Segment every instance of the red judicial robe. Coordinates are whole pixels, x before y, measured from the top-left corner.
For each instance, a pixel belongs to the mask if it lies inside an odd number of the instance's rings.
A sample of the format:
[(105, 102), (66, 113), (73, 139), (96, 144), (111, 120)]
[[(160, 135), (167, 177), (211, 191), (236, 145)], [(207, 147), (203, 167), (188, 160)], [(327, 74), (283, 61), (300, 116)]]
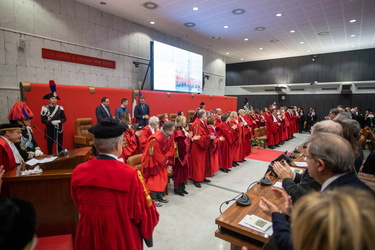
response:
[(282, 132), (282, 136), (281, 137), (282, 141), (288, 140), (289, 138), (289, 133), (288, 129), (290, 125), (290, 122), (288, 118), (285, 114), (284, 112), (283, 117), (283, 119), (281, 128)]
[(259, 124), (261, 128), (263, 125), (263, 127), (266, 126), (266, 119), (264, 115), (259, 115), (259, 119), (260, 121)]
[(174, 138), (177, 148), (176, 147), (175, 161), (173, 167), (174, 189), (178, 189), (178, 184), (183, 183), (187, 180), (188, 180), (189, 174), (189, 163), (190, 153), (191, 139), (185, 135), (185, 132), (181, 129), (183, 128), (177, 127), (174, 133)]
[(159, 131), (149, 137), (147, 145), (143, 153), (142, 158), (142, 173), (146, 183), (146, 187), (149, 192), (163, 192), (165, 189), (168, 182), (168, 165), (173, 165), (174, 153), (175, 153), (174, 140), (173, 135), (169, 138), (166, 137), (160, 129)]
[(7, 172), (16, 168), (17, 166), (14, 156), (13, 152), (7, 141), (1, 137), (0, 138), (0, 165), (3, 165), (4, 167), (5, 172)]
[(234, 136), (233, 140), (234, 142), (232, 145), (231, 149), (232, 153), (233, 161), (241, 161), (237, 159), (238, 152), (240, 145), (240, 135), (241, 131), (240, 130), (240, 126), (236, 120), (234, 119), (230, 119), (229, 122), (230, 127), (234, 126), (232, 125), (237, 125), (237, 128), (235, 129), (233, 134)]
[(219, 142), (220, 151), (219, 160), (219, 165), (220, 167), (225, 169), (232, 168), (233, 156), (231, 148), (234, 143), (235, 138), (234, 137), (234, 131), (227, 122), (223, 122), (219, 124), (217, 133), (219, 137), (224, 135), (225, 140)]
[(209, 134), (211, 134), (215, 135), (215, 139), (211, 139), (210, 141), (209, 150), (208, 148), (209, 153), (211, 169), (210, 173), (213, 175), (213, 174), (219, 170), (219, 151), (220, 151), (219, 147), (219, 143), (220, 139), (219, 138), (216, 130), (214, 126), (215, 125), (208, 125)]
[(209, 154), (208, 149), (210, 142), (210, 138), (208, 129), (205, 121), (202, 122), (199, 118), (196, 118), (194, 122), (191, 126), (191, 131), (193, 132), (193, 136), (197, 135), (201, 136), (199, 140), (194, 140), (192, 143), (190, 162), (190, 178), (197, 182), (201, 182), (205, 179), (203, 178), (212, 176), (212, 174), (208, 174), (211, 170)]
[(247, 116), (241, 117), (240, 115), (239, 117), (239, 121), (242, 121), (244, 125), (243, 126), (243, 160), (246, 156), (250, 155), (251, 151), (250, 141), (251, 137), (251, 128), (248, 123), (245, 117)]
[(159, 123), (159, 128), (161, 128), (166, 121), (170, 121), (167, 119), (162, 119)]
[(272, 114), (268, 114), (266, 120), (267, 124), (266, 131), (267, 141), (268, 145), (272, 146), (273, 145), (277, 144), (276, 141), (276, 134), (278, 130), (278, 123), (273, 121), (273, 116)]
[(242, 120), (239, 119), (241, 118), (238, 118), (237, 123), (237, 132), (238, 132), (237, 136), (238, 142), (238, 146), (234, 154), (234, 161), (241, 161), (245, 158), (244, 153), (244, 143), (243, 145), (244, 137), (244, 129), (243, 125)]
[(220, 122), (221, 124), (221, 117), (220, 119), (219, 115), (215, 114), (214, 116), (215, 120), (215, 126), (217, 127)]
[(71, 186), (71, 192), (72, 198), (79, 212), (80, 217), (75, 239), (75, 249), (78, 250), (84, 249), (93, 250), (143, 249), (142, 239), (151, 240), (153, 231), (159, 220), (159, 215), (154, 204), (146, 190), (140, 173), (136, 168), (129, 166), (106, 155), (99, 155), (98, 157), (77, 166), (72, 173)]
[(128, 129), (128, 130), (124, 132), (123, 145), (123, 149), (120, 158), (123, 158), (125, 162), (130, 156), (134, 155), (139, 154), (139, 150), (138, 139), (135, 134), (135, 131), (132, 129)]
[(140, 153), (143, 153), (148, 141), (148, 138), (153, 134), (151, 129), (149, 125), (146, 126), (141, 129), (142, 133), (140, 137), (139, 138), (139, 149)]
[(245, 115), (244, 118), (247, 123), (247, 126), (250, 132), (250, 138), (254, 136), (254, 131), (255, 127), (253, 127), (252, 118), (251, 119), (250, 115)]

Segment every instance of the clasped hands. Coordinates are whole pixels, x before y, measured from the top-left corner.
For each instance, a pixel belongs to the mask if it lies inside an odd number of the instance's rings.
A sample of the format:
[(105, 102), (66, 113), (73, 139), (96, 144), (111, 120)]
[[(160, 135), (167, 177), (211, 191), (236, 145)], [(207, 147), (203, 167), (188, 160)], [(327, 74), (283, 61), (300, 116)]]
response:
[(52, 125), (56, 126), (57, 125), (62, 122), (60, 121), (62, 120), (55, 120), (51, 121)]
[(274, 204), (262, 196), (259, 203), (259, 206), (264, 213), (269, 216), (270, 216), (275, 212), (281, 212), (290, 216), (292, 211), (292, 202), (291, 197), (287, 195), (285, 191), (279, 188), (272, 188), (272, 190), (276, 197), (279, 202), (279, 208)]

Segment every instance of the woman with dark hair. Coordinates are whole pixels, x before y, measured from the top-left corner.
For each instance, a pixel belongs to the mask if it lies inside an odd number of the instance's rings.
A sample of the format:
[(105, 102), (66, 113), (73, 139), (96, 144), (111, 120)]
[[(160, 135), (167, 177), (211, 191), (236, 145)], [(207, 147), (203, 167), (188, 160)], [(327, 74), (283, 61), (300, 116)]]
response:
[(138, 138), (142, 133), (142, 131), (135, 131), (131, 126), (131, 118), (130, 113), (126, 112), (123, 112), (120, 117), (120, 123), (124, 124), (128, 126), (128, 129), (124, 132), (123, 143), (123, 149), (122, 154), (120, 158), (123, 158), (125, 162), (129, 157), (140, 153), (139, 146), (139, 142)]

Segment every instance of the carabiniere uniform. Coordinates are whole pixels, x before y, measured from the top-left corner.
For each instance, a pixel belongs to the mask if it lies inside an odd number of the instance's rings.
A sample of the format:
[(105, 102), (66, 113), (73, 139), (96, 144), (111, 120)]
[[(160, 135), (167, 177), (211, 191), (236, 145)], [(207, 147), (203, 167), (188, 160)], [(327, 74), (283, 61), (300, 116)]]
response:
[[(58, 152), (59, 152), (64, 149), (61, 146), (63, 142), (63, 129), (62, 125), (66, 120), (66, 119), (63, 106), (57, 105), (45, 105), (47, 106), (42, 106), (41, 115), (41, 119), (44, 124), (46, 124), (46, 134), (58, 142), (57, 146), (58, 148)], [(48, 154), (52, 154), (52, 146), (54, 142), (54, 141), (47, 137)], [(56, 120), (60, 120), (62, 122), (55, 125), (51, 124), (53, 123), (51, 122)]]

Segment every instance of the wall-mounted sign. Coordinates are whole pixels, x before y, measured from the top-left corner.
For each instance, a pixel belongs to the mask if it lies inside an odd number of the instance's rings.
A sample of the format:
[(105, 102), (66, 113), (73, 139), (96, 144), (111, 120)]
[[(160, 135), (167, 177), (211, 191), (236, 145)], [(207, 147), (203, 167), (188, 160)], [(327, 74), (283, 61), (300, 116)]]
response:
[(55, 60), (68, 62), (75, 63), (84, 64), (94, 66), (109, 68), (115, 69), (116, 67), (116, 61), (107, 60), (98, 58), (92, 57), (76, 54), (59, 51), (42, 48), (42, 58)]

